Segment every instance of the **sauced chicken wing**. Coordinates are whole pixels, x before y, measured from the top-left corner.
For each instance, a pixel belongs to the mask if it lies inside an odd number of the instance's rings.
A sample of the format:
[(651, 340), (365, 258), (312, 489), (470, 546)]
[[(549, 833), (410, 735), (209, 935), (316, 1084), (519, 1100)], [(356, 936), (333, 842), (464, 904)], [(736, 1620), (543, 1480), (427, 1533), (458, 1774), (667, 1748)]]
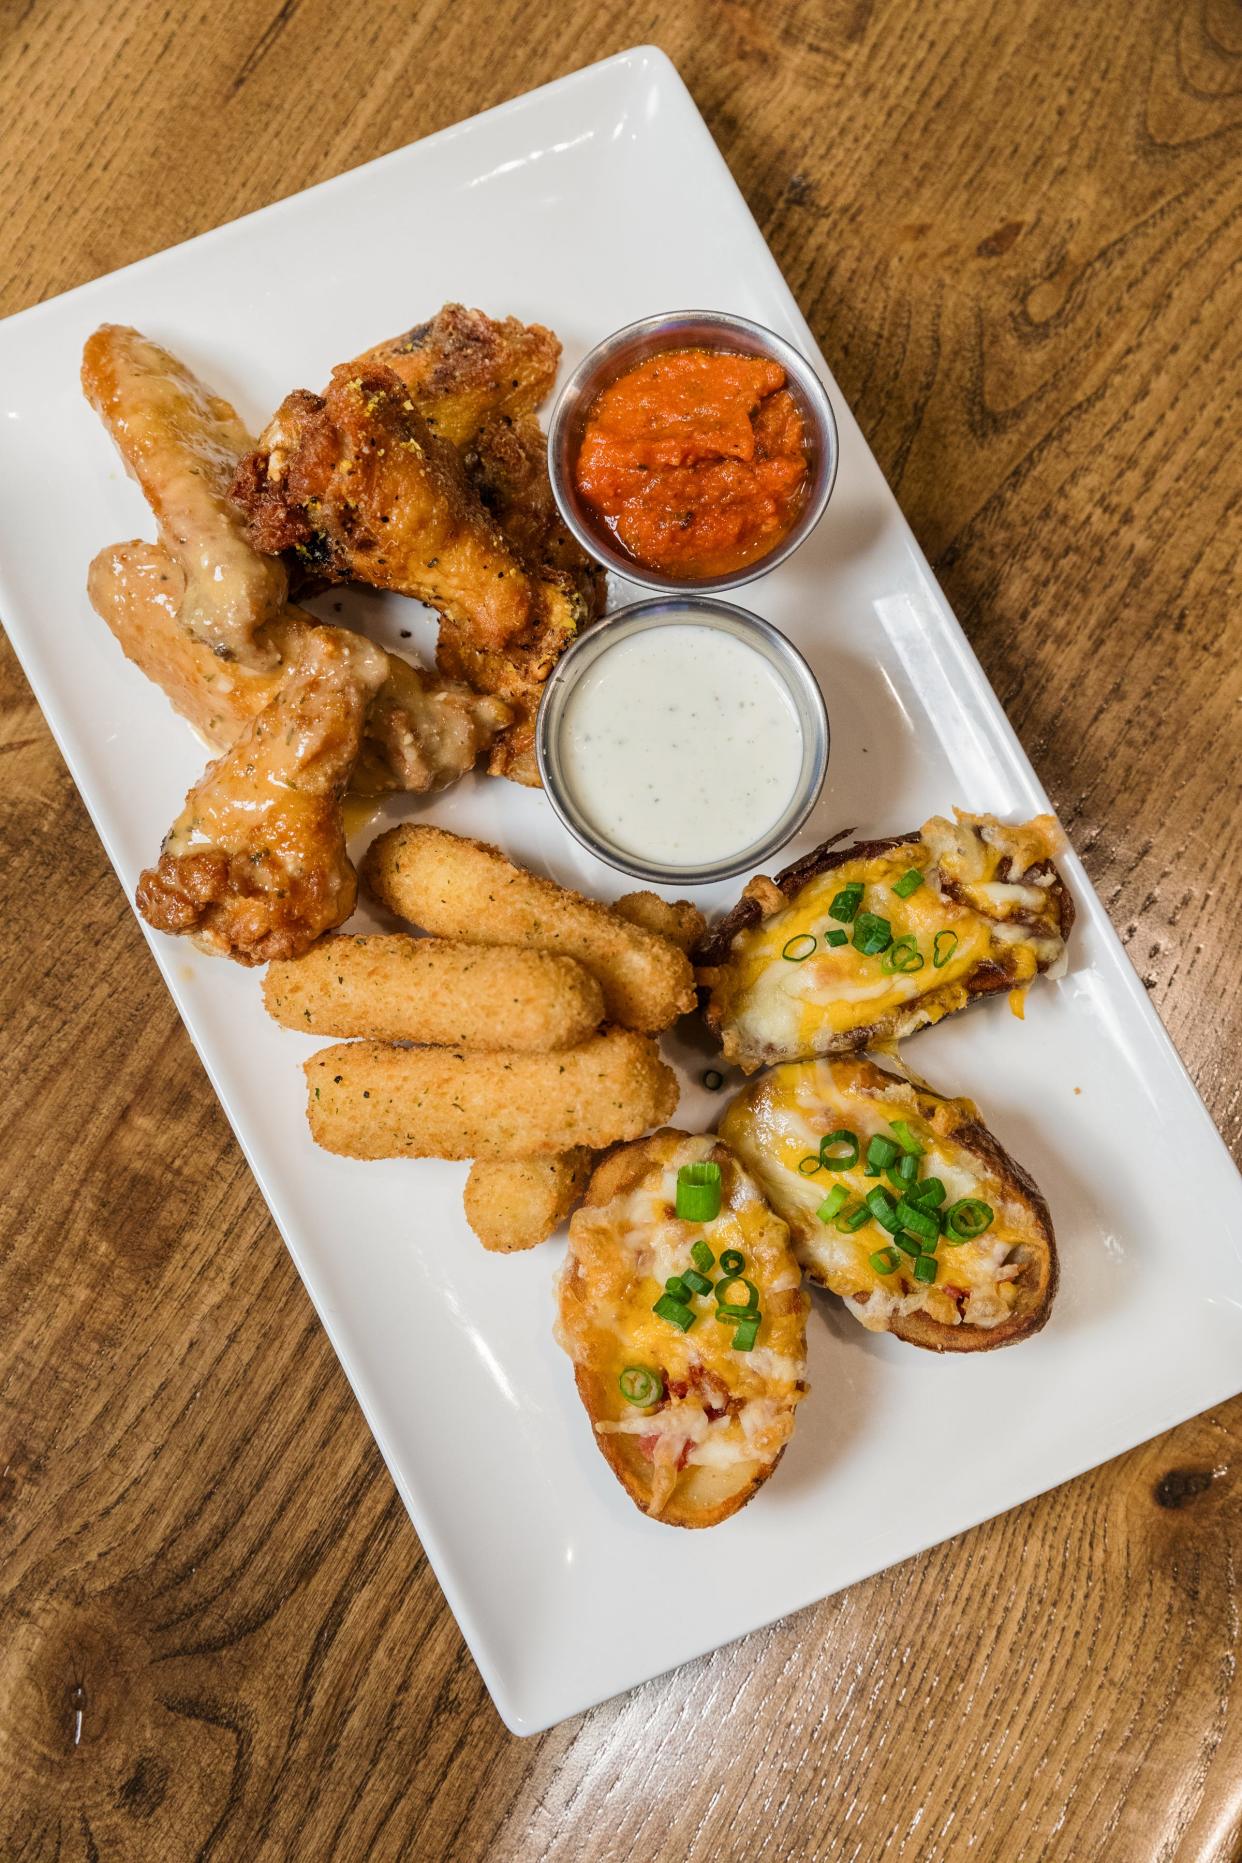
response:
[(341, 804), (360, 750), (366, 708), (387, 678), (387, 657), (370, 643), (337, 629), (312, 629), (301, 664), (225, 754), (207, 768), (166, 839), (157, 866), (141, 875), (136, 904), (150, 925), (168, 932), (193, 934), (205, 948), (249, 965), (301, 954), (320, 934), (347, 919), (356, 899), (356, 878), (346, 850)]
[(381, 365), (395, 371), (430, 427), (441, 437), (462, 448), (471, 443), (485, 419), (497, 413), (514, 415), (534, 410), (550, 391), (562, 349), (554, 333), (539, 324), (525, 325), (515, 318), (493, 319), (481, 312), (450, 302), (435, 317), (362, 353), (351, 366), (355, 370)]
[(237, 459), (252, 443), (230, 403), (206, 388), (177, 358), (133, 329), (108, 323), (95, 331), (84, 346), (82, 389), (109, 430), (130, 473), (138, 481), (159, 523), (161, 538), (184, 577), (179, 619), (190, 632), (221, 658), (264, 670), (277, 665), (277, 649), (259, 632), (281, 612), (287, 596), (287, 575), (280, 562), (256, 553), (246, 537), (244, 521), (228, 497)]

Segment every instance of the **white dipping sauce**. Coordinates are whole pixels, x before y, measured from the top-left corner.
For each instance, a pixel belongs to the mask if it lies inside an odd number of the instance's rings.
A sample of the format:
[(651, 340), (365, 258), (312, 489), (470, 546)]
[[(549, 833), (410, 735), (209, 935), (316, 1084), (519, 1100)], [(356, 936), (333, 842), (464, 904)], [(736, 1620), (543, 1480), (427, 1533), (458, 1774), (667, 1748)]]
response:
[(637, 630), (601, 653), (579, 679), (566, 700), (560, 731), (561, 768), (574, 802), (598, 834), (620, 850), (658, 864), (696, 866), (726, 858), (749, 846), (775, 825), (794, 796), (802, 765), (803, 733), (794, 701), (776, 668), (751, 646), (718, 628), (689, 622)]

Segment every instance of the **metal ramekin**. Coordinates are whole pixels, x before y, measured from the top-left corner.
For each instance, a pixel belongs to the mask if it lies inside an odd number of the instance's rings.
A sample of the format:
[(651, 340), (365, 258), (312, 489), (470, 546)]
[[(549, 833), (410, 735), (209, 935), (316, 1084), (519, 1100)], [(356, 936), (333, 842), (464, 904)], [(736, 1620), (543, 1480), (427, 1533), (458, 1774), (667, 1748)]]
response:
[[(711, 593), (731, 590), (768, 573), (792, 554), (817, 525), (832, 492), (839, 451), (836, 421), (828, 395), (814, 369), (795, 348), (764, 326), (724, 312), (683, 311), (650, 317), (623, 328), (593, 349), (578, 366), (557, 399), (549, 425), (548, 459), (552, 490), (565, 523), (587, 553), (634, 584), (665, 592)], [(701, 580), (671, 576), (641, 565), (617, 544), (606, 524), (578, 494), (574, 472), (588, 411), (598, 394), (624, 373), (660, 351), (705, 347), (772, 359), (784, 368), (789, 390), (802, 415), (807, 435), (810, 483), (803, 507), (792, 527), (769, 552), (725, 576)]]
[[(762, 864), (796, 833), (818, 800), (826, 774), (830, 744), (829, 720), (822, 693), (807, 662), (789, 640), (769, 622), (738, 606), (687, 594), (625, 606), (588, 629), (559, 660), (544, 689), (536, 724), (536, 753), (543, 786), (555, 812), (568, 831), (590, 852), (614, 868), (653, 883), (695, 887), (730, 878)], [(724, 630), (759, 652), (774, 667), (795, 706), (802, 730), (803, 755), (797, 788), (784, 813), (764, 836), (721, 861), (699, 866), (669, 865), (647, 861), (608, 841), (577, 805), (564, 777), (559, 740), (566, 702), (578, 680), (591, 665), (621, 639), (639, 630), (681, 624), (709, 625)]]

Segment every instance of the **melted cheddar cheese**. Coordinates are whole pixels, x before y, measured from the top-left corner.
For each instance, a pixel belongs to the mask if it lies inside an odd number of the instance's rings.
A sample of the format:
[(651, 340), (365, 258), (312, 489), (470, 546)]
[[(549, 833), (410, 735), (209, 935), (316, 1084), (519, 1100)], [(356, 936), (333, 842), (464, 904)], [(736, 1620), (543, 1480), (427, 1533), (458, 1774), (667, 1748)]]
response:
[[(1015, 990), (1042, 971), (1057, 974), (1065, 956), (1050, 860), (1059, 840), (1050, 816), (1017, 827), (959, 813), (956, 823), (933, 817), (917, 837), (873, 857), (848, 860), (810, 880), (786, 906), (736, 935), (727, 964), (714, 976), (710, 1020), (720, 1029), (726, 1057), (751, 1071), (763, 1061), (857, 1048), (877, 1025), (896, 1025), (905, 1034), (966, 1006), (969, 978), (985, 964), (1000, 965)], [(886, 919), (894, 942), (911, 939), (918, 966), (907, 971), (888, 967), (883, 954), (866, 955), (853, 944), (854, 928), (864, 912)], [(864, 889), (852, 922), (840, 923), (828, 911), (836, 895), (852, 885)], [(894, 883), (913, 869), (923, 875), (922, 884), (904, 899), (893, 891)], [(845, 931), (847, 941), (832, 947), (823, 937), (828, 930)], [(815, 949), (801, 961), (784, 953), (801, 949), (810, 938)]]
[[(1044, 1245), (1036, 1213), (1004, 1180), (954, 1134), (977, 1116), (969, 1101), (944, 1100), (884, 1073), (863, 1059), (785, 1063), (743, 1091), (728, 1107), (719, 1129), (790, 1227), (796, 1254), (811, 1278), (845, 1299), (858, 1319), (871, 1330), (886, 1330), (894, 1316), (921, 1311), (941, 1324), (995, 1327), (1010, 1316), (1017, 1296), (1015, 1251), (1025, 1244)], [(994, 1221), (980, 1238), (953, 1246), (943, 1237), (937, 1248), (938, 1280), (929, 1286), (913, 1279), (911, 1258), (897, 1251), (898, 1265), (891, 1274), (878, 1271), (869, 1256), (891, 1246), (892, 1237), (874, 1218), (852, 1233), (820, 1221), (817, 1212), (836, 1184), (847, 1189), (851, 1210), (879, 1184), (895, 1199), (900, 1194), (887, 1177), (865, 1176), (867, 1146), (876, 1134), (893, 1140), (893, 1120), (904, 1120), (925, 1149), (919, 1161), (919, 1178), (938, 1177), (945, 1185), (944, 1209), (963, 1198), (979, 1198), (994, 1209)], [(799, 1161), (818, 1154), (823, 1135), (841, 1129), (852, 1131), (860, 1142), (857, 1164), (845, 1171), (823, 1166), (812, 1175), (799, 1173)]]
[[(602, 1205), (580, 1207), (571, 1221), (569, 1249), (559, 1285), (558, 1342), (598, 1383), (597, 1433), (637, 1436), (652, 1463), (652, 1496), (648, 1511), (659, 1514), (685, 1467), (763, 1467), (774, 1462), (792, 1433), (794, 1409), (805, 1391), (805, 1321), (808, 1303), (785, 1223), (773, 1213), (751, 1179), (715, 1139), (675, 1134), (646, 1142), (663, 1153), (634, 1185)], [(713, 1296), (694, 1298), (695, 1324), (686, 1334), (653, 1312), (669, 1278), (694, 1267), (690, 1248), (702, 1239), (717, 1258), (708, 1278), (718, 1279), (720, 1255), (733, 1248), (745, 1258), (743, 1273), (758, 1289), (762, 1320), (755, 1345), (748, 1353), (732, 1349), (733, 1328), (717, 1321)], [(719, 1216), (709, 1223), (690, 1223), (675, 1216), (678, 1168), (714, 1157), (722, 1164), (723, 1196)], [(655, 1407), (637, 1408), (620, 1396), (620, 1373), (636, 1364), (660, 1372), (665, 1392)]]

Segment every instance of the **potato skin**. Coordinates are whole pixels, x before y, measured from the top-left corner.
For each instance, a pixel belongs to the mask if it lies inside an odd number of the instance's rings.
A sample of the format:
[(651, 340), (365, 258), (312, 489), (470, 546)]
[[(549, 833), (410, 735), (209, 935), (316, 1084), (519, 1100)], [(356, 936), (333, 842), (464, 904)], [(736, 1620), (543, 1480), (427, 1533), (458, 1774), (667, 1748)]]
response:
[(646, 1037), (613, 1028), (577, 1048), (549, 1054), (484, 1054), (444, 1048), (400, 1048), (369, 1040), (341, 1043), (321, 1051), (303, 1063), (308, 1085), (308, 1117), (313, 1139), (325, 1149), (352, 1158), (426, 1157), (517, 1160), (633, 1138), (670, 1115), (679, 1097), (676, 1077)]
[(477, 1161), (472, 1165), (462, 1197), (468, 1223), (481, 1244), (490, 1251), (507, 1253), (529, 1249), (546, 1240), (560, 1228), (586, 1189), (595, 1154), (585, 1146), (547, 1157), (505, 1161)]
[(597, 978), (603, 991), (607, 1019), (624, 1027), (654, 1034), (695, 1006), (694, 976), (687, 955), (668, 939), (627, 921), (608, 908), (519, 867), (490, 845), (429, 826), (403, 824), (375, 838), (364, 859), (361, 872), (372, 894), (391, 911), (434, 935), (477, 943), (516, 946), (555, 952), (574, 958)]
[[(574, 1256), (582, 1219), (588, 1210), (604, 1210), (684, 1155), (687, 1143), (720, 1164), (725, 1180), (726, 1205), (741, 1186), (765, 1216), (764, 1263), (788, 1256), (782, 1288), (768, 1287), (764, 1296), (765, 1318), (772, 1322), (775, 1341), (787, 1351), (795, 1341), (804, 1363), (806, 1316), (810, 1306), (789, 1248), (787, 1227), (770, 1209), (730, 1149), (720, 1141), (696, 1141), (686, 1133), (667, 1128), (639, 1142), (617, 1148), (595, 1169), (583, 1205), (571, 1221), (570, 1251), (560, 1285), (560, 1341), (573, 1358), (576, 1387), (593, 1426), (608, 1417), (615, 1407), (616, 1394), (596, 1352), (582, 1347), (591, 1343), (591, 1285), (575, 1269)], [(786, 1442), (767, 1458), (751, 1457), (728, 1469), (692, 1464), (679, 1474), (671, 1495), (658, 1512), (652, 1510), (652, 1464), (643, 1454), (636, 1436), (595, 1431), (597, 1446), (636, 1505), (661, 1523), (695, 1530), (718, 1524), (742, 1508), (777, 1468)], [(802, 1377), (783, 1399), (791, 1411), (808, 1389)]]
[(542, 1052), (574, 1047), (594, 1033), (603, 1019), (603, 998), (597, 981), (574, 960), (539, 951), (484, 946), (397, 934), (337, 935), (319, 942), (299, 958), (270, 963), (262, 987), (267, 1012), (285, 1027), (342, 1038), (358, 1036), (478, 1049)]

